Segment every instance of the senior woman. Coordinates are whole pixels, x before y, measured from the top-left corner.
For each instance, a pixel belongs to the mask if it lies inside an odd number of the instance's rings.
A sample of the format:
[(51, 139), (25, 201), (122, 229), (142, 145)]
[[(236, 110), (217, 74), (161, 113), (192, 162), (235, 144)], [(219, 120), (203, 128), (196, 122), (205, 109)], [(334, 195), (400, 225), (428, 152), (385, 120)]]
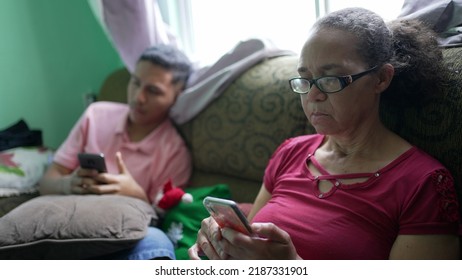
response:
[[(198, 233), (197, 242), (189, 250), (190, 258), (198, 259), (201, 252), (211, 259), (453, 259), (459, 257), (458, 229), (459, 219), (457, 210), (453, 180), (448, 170), (436, 160), (385, 127), (380, 120), (379, 112), (380, 102), (415, 104), (425, 94), (436, 94), (444, 76), (441, 53), (431, 32), (417, 22), (397, 21), (387, 26), (377, 14), (361, 8), (349, 8), (329, 14), (315, 23), (301, 52), (298, 67), (300, 77), (289, 80), (292, 90), (301, 95), (301, 103), (306, 116), (318, 133), (287, 139), (274, 153), (266, 169), (262, 186), (249, 215), (255, 236), (251, 237), (227, 228), (220, 229), (212, 218), (205, 219)], [(416, 85), (425, 85), (415, 95)]]

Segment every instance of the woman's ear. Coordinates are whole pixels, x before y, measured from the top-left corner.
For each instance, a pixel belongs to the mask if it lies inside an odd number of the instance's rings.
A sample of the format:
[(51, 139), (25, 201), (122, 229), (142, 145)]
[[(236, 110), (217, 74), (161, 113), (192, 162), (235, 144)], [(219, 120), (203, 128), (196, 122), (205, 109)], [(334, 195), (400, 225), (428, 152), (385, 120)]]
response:
[(387, 89), (391, 82), (394, 76), (394, 68), (391, 64), (387, 63), (380, 67), (377, 74), (378, 74), (378, 81), (376, 85), (376, 91), (377, 93), (381, 93)]

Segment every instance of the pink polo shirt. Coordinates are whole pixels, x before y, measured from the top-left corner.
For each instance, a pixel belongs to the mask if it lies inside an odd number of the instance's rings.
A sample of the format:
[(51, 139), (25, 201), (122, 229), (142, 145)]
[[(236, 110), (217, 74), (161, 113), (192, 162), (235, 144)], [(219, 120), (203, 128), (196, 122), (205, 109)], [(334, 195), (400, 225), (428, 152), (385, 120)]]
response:
[(59, 164), (73, 170), (78, 167), (77, 153), (81, 152), (92, 153), (104, 153), (107, 167), (109, 173), (119, 173), (115, 156), (116, 152), (120, 151), (125, 164), (133, 177), (144, 190), (152, 203), (156, 195), (166, 181), (171, 178), (176, 186), (183, 186), (188, 182), (191, 172), (191, 156), (183, 140), (169, 119), (166, 120), (158, 127), (142, 140), (138, 142), (130, 142), (125, 129), (129, 108), (126, 104), (110, 102), (97, 102), (90, 105), (75, 125), (65, 141), (59, 148), (55, 154), (54, 161)]

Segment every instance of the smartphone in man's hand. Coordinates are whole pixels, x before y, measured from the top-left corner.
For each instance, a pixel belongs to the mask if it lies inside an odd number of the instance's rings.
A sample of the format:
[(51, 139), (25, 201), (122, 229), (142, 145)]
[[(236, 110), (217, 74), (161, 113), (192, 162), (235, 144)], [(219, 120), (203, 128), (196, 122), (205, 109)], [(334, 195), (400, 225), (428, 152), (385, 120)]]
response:
[(78, 158), (80, 165), (80, 167), (84, 169), (94, 169), (98, 171), (100, 173), (107, 172), (107, 170), (105, 162), (104, 154), (100, 153), (99, 154), (89, 153), (80, 153), (78, 154)]

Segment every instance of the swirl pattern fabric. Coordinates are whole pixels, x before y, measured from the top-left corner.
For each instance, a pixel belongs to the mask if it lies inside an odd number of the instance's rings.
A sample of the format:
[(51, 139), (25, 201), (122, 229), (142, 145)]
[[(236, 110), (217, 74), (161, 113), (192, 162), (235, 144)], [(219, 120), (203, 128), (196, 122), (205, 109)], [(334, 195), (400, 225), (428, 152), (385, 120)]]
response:
[(265, 60), (251, 68), (243, 75), (233, 82), (225, 92), (194, 119), (184, 125), (180, 126), (192, 151), (194, 167), (199, 170), (252, 180), (261, 181), (267, 161), (277, 147), (286, 138), (306, 133), (307, 122), (300, 104), (300, 98), (291, 92), (288, 82), (289, 78), (297, 75), (296, 70), (297, 56), (285, 56)]

